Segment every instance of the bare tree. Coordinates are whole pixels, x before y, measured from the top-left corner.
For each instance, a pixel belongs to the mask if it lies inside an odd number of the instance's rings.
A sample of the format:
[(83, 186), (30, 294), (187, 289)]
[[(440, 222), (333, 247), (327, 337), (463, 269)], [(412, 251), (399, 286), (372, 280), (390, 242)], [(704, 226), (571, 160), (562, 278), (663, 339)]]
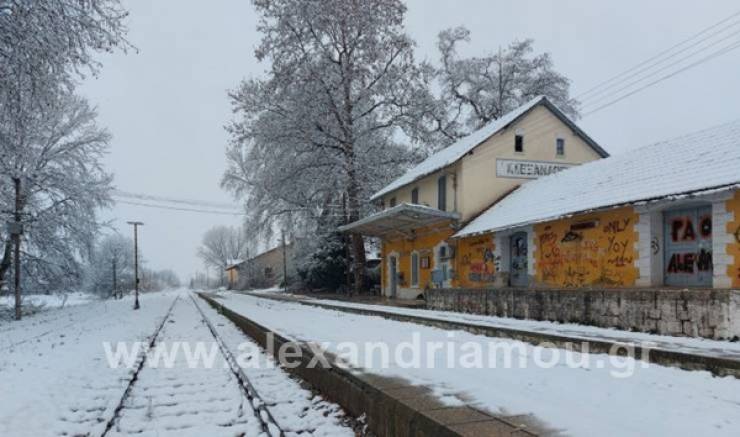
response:
[[(97, 228), (93, 209), (107, 202), (101, 195), (101, 187), (111, 181), (99, 168), (100, 144), (108, 140), (99, 136), (88, 115), (95, 113), (83, 102), (71, 96), (77, 79), (87, 72), (96, 74), (100, 65), (92, 58), (96, 52), (130, 47), (124, 38), (126, 13), (118, 0), (0, 0), (0, 164), (0, 216), (3, 222), (17, 212), (12, 197), (19, 195), (24, 222), (27, 229), (23, 268), (38, 285), (48, 288), (54, 284), (64, 287), (65, 281), (49, 281), (48, 278), (79, 280), (80, 267), (77, 256), (83, 247), (90, 248), (89, 237)], [(2, 225), (0, 234), (0, 287), (7, 277), (11, 252), (6, 228)], [(69, 169), (68, 180), (91, 171), (91, 177), (82, 176), (83, 182), (66, 189), (61, 187), (62, 174)], [(88, 131), (80, 134), (80, 139), (87, 137), (90, 141), (78, 147), (69, 142), (75, 125)], [(89, 152), (88, 157), (77, 162), (69, 161), (79, 158), (83, 149)], [(86, 187), (92, 190), (90, 198), (84, 199)], [(73, 248), (64, 243), (75, 240)]]
[(22, 112), (31, 114), (46, 102), (47, 98), (54, 98), (61, 87), (72, 89), (76, 78), (85, 72), (97, 73), (100, 65), (94, 58), (95, 52), (111, 51), (117, 48), (125, 49), (131, 46), (124, 38), (126, 31), (124, 20), (128, 14), (121, 6), (119, 0), (0, 0), (0, 113), (18, 115)]
[(236, 261), (245, 259), (248, 255), (248, 242), (241, 228), (237, 227), (220, 226), (216, 226), (207, 231), (203, 237), (202, 244), (198, 249), (198, 255), (208, 267), (212, 267), (218, 270), (222, 279), (227, 266)]
[[(106, 295), (114, 291), (121, 291), (133, 288), (133, 244), (131, 239), (116, 233), (103, 237), (96, 245), (90, 256), (86, 267), (85, 282), (85, 288), (92, 293)], [(112, 283), (115, 275), (116, 283)]]
[[(246, 80), (231, 96), (237, 119), (229, 128), (233, 141), (229, 155), (230, 167), (224, 178), (224, 187), (247, 197), (250, 214), (265, 220), (257, 226), (269, 230), (281, 218), (284, 225), (313, 232), (317, 221), (334, 225), (359, 220), (372, 189), (389, 181), (414, 156), (396, 141), (402, 135), (414, 141), (420, 137), (419, 124), (426, 110), (423, 105), (429, 103), (428, 82), (431, 72), (414, 61), (412, 40), (404, 33), (403, 23), (406, 7), (400, 0), (253, 0), (260, 18), (258, 29), (264, 36), (255, 53), (260, 61), (270, 61), (267, 78)], [(365, 252), (363, 236), (354, 233), (351, 242), (355, 288), (361, 288), (364, 270)]]
[[(10, 205), (15, 193), (11, 187), (14, 179), (21, 181), (19, 212), (22, 216), (26, 229), (23, 256), (25, 260), (24, 269), (30, 281), (42, 288), (53, 286), (63, 288), (80, 282), (82, 272), (81, 259), (88, 254), (100, 225), (96, 215), (97, 209), (111, 205), (110, 195), (112, 178), (103, 168), (102, 159), (107, 150), (110, 135), (95, 124), (96, 113), (85, 100), (70, 93), (60, 93), (36, 114), (33, 124), (25, 124), (20, 136), (12, 136), (19, 131), (0, 123), (0, 192), (2, 205)], [(0, 283), (5, 279), (9, 269), (9, 240), (6, 234), (3, 240), (2, 260), (0, 264)]]
[(457, 51), (459, 43), (470, 40), (470, 33), (464, 26), (443, 31), (439, 34), (438, 45), (442, 64), (437, 73), (442, 92), (436, 110), (437, 130), (445, 136), (447, 143), (466, 135), (539, 95), (545, 95), (571, 116), (578, 117), (578, 102), (569, 95), (570, 79), (554, 70), (552, 59), (548, 53), (533, 55), (533, 40), (515, 41), (507, 47), (492, 53), (468, 58), (459, 58)]

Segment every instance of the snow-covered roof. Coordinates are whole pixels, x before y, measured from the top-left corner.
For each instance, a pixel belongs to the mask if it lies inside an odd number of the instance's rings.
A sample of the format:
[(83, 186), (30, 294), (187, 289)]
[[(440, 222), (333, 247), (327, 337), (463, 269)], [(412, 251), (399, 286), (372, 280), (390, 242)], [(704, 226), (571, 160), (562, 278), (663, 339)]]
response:
[(448, 212), (422, 205), (406, 203), (403, 203), (363, 218), (357, 221), (338, 227), (339, 232), (356, 232), (364, 235), (377, 236), (383, 236), (392, 233), (407, 233), (414, 229), (439, 223), (448, 221), (459, 220), (460, 216), (455, 212)]
[(433, 154), (382, 189), (374, 194), (370, 200), (374, 200), (388, 193), (398, 189), (434, 172), (453, 164), (477, 146), (495, 134), (504, 129), (534, 108), (540, 104), (544, 104), (559, 118), (565, 123), (588, 144), (603, 157), (609, 156), (607, 152), (599, 146), (579, 128), (561, 111), (544, 96), (538, 96), (518, 108), (491, 122), (478, 130), (443, 149)]
[(622, 205), (733, 187), (740, 184), (740, 119), (733, 122), (650, 145), (612, 157), (583, 164), (524, 184), (480, 215), (457, 233), (456, 237), (486, 232), (551, 220), (579, 213)]
[(228, 260), (225, 270), (229, 270), (237, 267), (245, 261), (241, 259), (230, 259), (232, 260)]

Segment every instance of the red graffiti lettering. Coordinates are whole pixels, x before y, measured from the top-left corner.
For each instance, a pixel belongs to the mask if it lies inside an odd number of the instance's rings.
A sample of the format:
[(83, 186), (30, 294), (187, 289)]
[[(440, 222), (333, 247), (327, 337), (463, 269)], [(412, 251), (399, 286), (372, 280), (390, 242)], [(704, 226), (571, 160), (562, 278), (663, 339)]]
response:
[(669, 264), (667, 270), (670, 273), (694, 273), (694, 265), (696, 257), (695, 253), (674, 253), (669, 260)]
[[(692, 220), (688, 217), (681, 217), (673, 220), (671, 224), (671, 237), (673, 242), (684, 241), (694, 241), (696, 238), (696, 231)], [(709, 232), (711, 235), (711, 220), (709, 223)]]
[(620, 233), (626, 230), (631, 220), (630, 218), (626, 218), (626, 219), (610, 221), (611, 222), (607, 223), (603, 229), (604, 233)]
[(713, 266), (712, 256), (712, 252), (704, 249), (701, 249), (698, 255), (697, 260), (697, 269), (700, 271), (711, 271)]

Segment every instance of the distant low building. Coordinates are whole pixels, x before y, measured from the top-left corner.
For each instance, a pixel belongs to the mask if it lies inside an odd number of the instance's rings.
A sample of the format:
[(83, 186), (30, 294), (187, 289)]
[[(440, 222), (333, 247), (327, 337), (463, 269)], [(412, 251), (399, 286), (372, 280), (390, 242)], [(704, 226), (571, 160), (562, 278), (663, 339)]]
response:
[(244, 262), (241, 260), (235, 260), (231, 262), (227, 266), (225, 270), (227, 278), (227, 284), (229, 289), (235, 289), (239, 281), (239, 265)]
[(288, 283), (298, 275), (295, 260), (295, 249), (293, 244), (287, 244), (284, 246), (280, 245), (246, 260), (227, 266), (226, 271), (228, 276), (230, 289), (243, 289), (278, 286), (284, 283), (285, 274), (287, 271)]

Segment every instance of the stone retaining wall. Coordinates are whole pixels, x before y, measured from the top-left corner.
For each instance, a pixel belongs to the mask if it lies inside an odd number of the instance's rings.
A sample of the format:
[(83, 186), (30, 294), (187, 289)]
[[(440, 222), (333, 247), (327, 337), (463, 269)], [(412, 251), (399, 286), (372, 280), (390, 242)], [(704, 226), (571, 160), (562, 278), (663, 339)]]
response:
[(576, 323), (669, 335), (679, 335), (720, 339), (740, 338), (740, 290), (686, 290), (640, 289), (577, 290), (567, 289), (430, 289), (425, 292), (427, 307), (433, 309), (527, 319)]

